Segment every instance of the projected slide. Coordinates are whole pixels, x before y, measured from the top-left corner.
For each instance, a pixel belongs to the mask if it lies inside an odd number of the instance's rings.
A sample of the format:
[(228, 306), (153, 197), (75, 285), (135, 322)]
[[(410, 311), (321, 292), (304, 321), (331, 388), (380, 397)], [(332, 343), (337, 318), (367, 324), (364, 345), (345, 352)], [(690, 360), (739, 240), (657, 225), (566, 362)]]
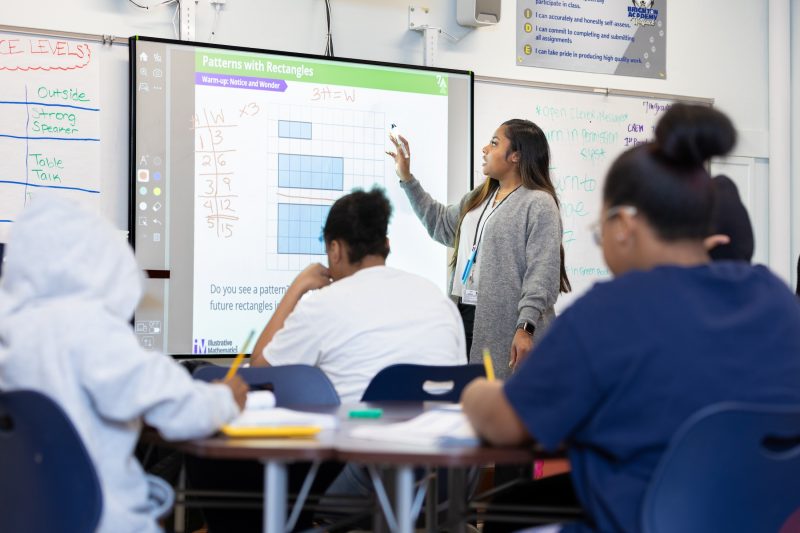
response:
[[(137, 227), (136, 248), (142, 263), (161, 263), (170, 276), (163, 289), (151, 288), (163, 302), (164, 335), (152, 344), (174, 354), (189, 351), (200, 354), (235, 353), (251, 329), (261, 331), (296, 274), (312, 262), (327, 263), (322, 231), (331, 204), (354, 189), (383, 188), (394, 206), (389, 235), (392, 250), (387, 264), (425, 276), (446, 290), (446, 249), (429, 238), (410, 208), (385, 151), (391, 147), (387, 134), (390, 124), (398, 123), (420, 149), (414, 168), (425, 167), (425, 190), (441, 201), (447, 201), (447, 182), (452, 171), (450, 139), (454, 128), (451, 73), (227, 50), (158, 43), (172, 63), (171, 91), (164, 99), (165, 132), (166, 158), (178, 166), (160, 186), (170, 192), (158, 199), (165, 205), (165, 237), (154, 241), (152, 233)], [(461, 125), (469, 118), (470, 76), (463, 74), (456, 81)], [(148, 145), (151, 135), (140, 134), (139, 112), (154, 93), (152, 85), (147, 92), (137, 91), (137, 139)], [(461, 130), (456, 137), (460, 153), (469, 162), (469, 137)], [(138, 309), (136, 320), (152, 323), (157, 307)], [(158, 44), (137, 42), (139, 49)], [(139, 177), (144, 169), (135, 168), (133, 174)], [(191, 142), (180, 133), (189, 133)]]

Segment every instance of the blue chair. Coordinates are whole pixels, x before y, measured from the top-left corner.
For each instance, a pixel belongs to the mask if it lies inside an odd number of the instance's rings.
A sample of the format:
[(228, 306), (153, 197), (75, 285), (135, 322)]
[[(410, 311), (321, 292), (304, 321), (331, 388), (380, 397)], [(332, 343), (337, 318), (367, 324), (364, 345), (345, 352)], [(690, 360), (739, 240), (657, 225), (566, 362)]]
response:
[(27, 390), (0, 393), (0, 517), (0, 531), (36, 533), (50, 533), (56, 531), (67, 533), (94, 532), (100, 519), (102, 504), (102, 490), (94, 465), (77, 431), (61, 407), (43, 393)]
[(791, 406), (761, 405), (728, 402), (712, 405), (691, 416), (676, 432), (655, 471), (644, 499), (642, 519), (644, 533), (682, 532), (687, 533), (718, 531), (727, 533), (778, 532), (795, 510), (800, 509), (800, 405)]
[[(423, 401), (435, 401), (458, 402), (465, 386), (473, 380), (479, 377), (485, 377), (485, 369), (483, 365), (473, 364), (454, 366), (433, 366), (410, 364), (395, 364), (387, 367), (378, 372), (373, 378), (360, 399), (365, 402), (398, 401), (418, 402)], [(432, 382), (433, 388), (442, 388), (441, 392), (430, 392), (424, 389), (426, 382)], [(439, 387), (438, 383), (446, 386)]]
[[(318, 368), (307, 365), (297, 364), (293, 365), (262, 367), (240, 368), (237, 372), (247, 384), (254, 390), (271, 390), (275, 395), (277, 407), (288, 407), (294, 405), (334, 406), (340, 404), (339, 396), (329, 378)], [(196, 379), (209, 381), (224, 379), (229, 368), (213, 365), (199, 367), (192, 376)]]

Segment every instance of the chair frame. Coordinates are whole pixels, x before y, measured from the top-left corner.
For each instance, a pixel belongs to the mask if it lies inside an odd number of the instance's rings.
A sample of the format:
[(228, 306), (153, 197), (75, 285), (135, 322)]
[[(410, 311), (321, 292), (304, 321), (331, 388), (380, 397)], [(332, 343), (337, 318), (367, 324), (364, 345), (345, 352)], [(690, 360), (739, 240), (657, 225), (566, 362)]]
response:
[(760, 531), (777, 532), (790, 516), (800, 511), (800, 491), (794, 490), (800, 478), (800, 405), (769, 405), (732, 402), (725, 402), (708, 406), (689, 417), (675, 433), (654, 472), (644, 498), (642, 509), (642, 531), (647, 533), (724, 531), (728, 533)]
[[(440, 366), (409, 364), (395, 364), (384, 368), (373, 377), (362, 396), (361, 400), (365, 402), (398, 401), (418, 402), (423, 401), (442, 401), (456, 403), (460, 400), (461, 393), (468, 383), (475, 379), (486, 375), (484, 365), (472, 364), (449, 366)], [(425, 391), (423, 387), (426, 381), (445, 382), (453, 381), (454, 386), (444, 394), (435, 394)]]
[[(316, 367), (302, 364), (241, 368), (237, 372), (253, 390), (264, 389), (274, 391), (277, 407), (289, 407), (293, 405), (318, 406), (335, 406), (341, 403), (337, 392), (330, 380), (323, 371)], [(198, 380), (209, 381), (224, 379), (229, 368), (215, 365), (209, 365), (198, 368), (192, 376)]]
[(0, 530), (34, 533), (58, 531), (66, 533), (94, 531), (99, 523), (103, 506), (102, 488), (95, 466), (79, 434), (66, 412), (55, 401), (45, 394), (34, 390), (17, 390), (9, 392), (0, 392), (0, 456), (4, 465), (0, 474)]

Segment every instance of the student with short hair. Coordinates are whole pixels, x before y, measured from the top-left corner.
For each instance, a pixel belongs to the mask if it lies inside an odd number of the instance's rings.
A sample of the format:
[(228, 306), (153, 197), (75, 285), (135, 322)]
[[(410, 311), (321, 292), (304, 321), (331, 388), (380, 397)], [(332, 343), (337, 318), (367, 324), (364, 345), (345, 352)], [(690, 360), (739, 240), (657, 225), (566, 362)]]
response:
[[(462, 397), (464, 411), (480, 435), (495, 444), (519, 444), (534, 439), (550, 451), (566, 445), (571, 463), (571, 485), (586, 515), (583, 521), (562, 526), (561, 532), (639, 532), (642, 500), (652, 474), (674, 432), (688, 417), (703, 407), (722, 401), (758, 402), (767, 404), (800, 403), (800, 308), (785, 284), (765, 268), (740, 261), (710, 261), (703, 240), (708, 235), (713, 203), (711, 180), (702, 163), (710, 157), (727, 153), (735, 143), (735, 130), (726, 116), (710, 108), (675, 104), (658, 122), (654, 141), (626, 151), (611, 165), (603, 191), (603, 208), (596, 234), (614, 279), (598, 283), (565, 311), (507, 384), (478, 380), (467, 386)], [(504, 502), (541, 504), (537, 482), (530, 482)], [(485, 532), (504, 531), (502, 524), (488, 522)]]
[(340, 198), (332, 205), (323, 230), (329, 266), (313, 264), (300, 273), (287, 290), (273, 316), (264, 329), (253, 351), (252, 366), (304, 363), (321, 368), (331, 380), (343, 403), (359, 401), (368, 384), (377, 372), (390, 365), (400, 363), (435, 365), (463, 365), (466, 352), (463, 327), (456, 307), (433, 283), (419, 276), (386, 266), (389, 247), (387, 232), (392, 208), (382, 191), (375, 189), (369, 192), (357, 191)]
[(162, 480), (146, 475), (132, 453), (144, 423), (154, 428), (167, 440), (184, 440), (208, 436), (235, 417), (244, 405), (247, 387), (238, 376), (224, 383), (210, 384), (193, 381), (186, 371), (166, 355), (141, 348), (129, 321), (142, 294), (142, 277), (130, 248), (106, 220), (63, 199), (40, 193), (14, 224), (6, 251), (7, 258), (0, 284), (0, 390), (30, 389), (42, 392), (60, 404), (76, 428), (96, 468), (102, 490), (103, 506), (98, 532), (106, 533), (161, 531), (156, 522), (163, 503), (150, 495), (172, 491)]

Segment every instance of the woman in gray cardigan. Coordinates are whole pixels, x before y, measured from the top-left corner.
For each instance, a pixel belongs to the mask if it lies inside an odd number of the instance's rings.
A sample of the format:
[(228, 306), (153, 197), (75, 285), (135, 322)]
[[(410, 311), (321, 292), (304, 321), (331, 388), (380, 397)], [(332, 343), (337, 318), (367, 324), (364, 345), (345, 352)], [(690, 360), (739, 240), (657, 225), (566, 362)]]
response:
[(469, 193), (456, 205), (445, 206), (432, 198), (410, 172), (410, 152), (407, 139), (391, 137), (397, 150), (387, 153), (395, 159), (397, 174), (415, 212), (433, 239), (454, 249), (450, 294), (458, 300), (458, 306), (465, 324), (470, 363), (481, 362), (483, 349), (490, 350), (498, 377), (506, 377), (528, 352), (555, 316), (553, 307), (560, 292), (569, 292), (570, 286), (564, 265), (561, 221), (557, 197), (549, 175), (549, 147), (543, 131), (531, 121), (514, 119), (504, 123), (495, 131), (489, 144), (483, 148), (483, 172), (487, 177), (484, 183)]

